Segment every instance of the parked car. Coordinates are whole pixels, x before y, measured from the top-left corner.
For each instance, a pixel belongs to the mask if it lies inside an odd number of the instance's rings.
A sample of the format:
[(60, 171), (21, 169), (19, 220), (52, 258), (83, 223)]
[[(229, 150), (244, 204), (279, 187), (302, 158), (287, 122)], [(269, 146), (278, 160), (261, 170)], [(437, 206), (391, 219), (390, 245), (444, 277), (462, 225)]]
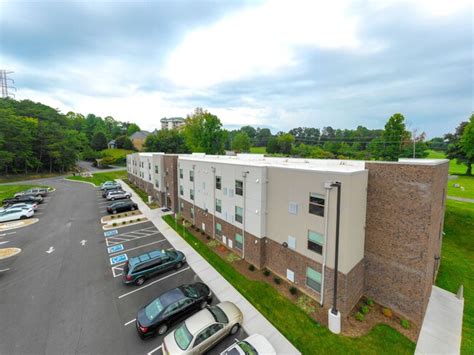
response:
[(103, 190), (102, 197), (105, 199), (108, 193), (108, 192), (113, 191), (122, 191), (122, 189), (120, 185), (116, 186), (111, 186), (107, 187)]
[(139, 209), (138, 208), (137, 204), (130, 200), (120, 200), (122, 201), (117, 201), (110, 203), (107, 207), (107, 212), (111, 214), (113, 214), (121, 212), (133, 211), (137, 209)]
[(43, 197), (47, 196), (48, 192), (48, 190), (47, 188), (43, 188), (35, 187), (15, 194), (14, 197), (25, 196), (27, 195), (32, 196), (39, 196)]
[(162, 294), (148, 304), (139, 309), (136, 319), (136, 326), (139, 336), (143, 339), (157, 334), (161, 335), (165, 334), (172, 325), (201, 309), (205, 308), (207, 304), (211, 302), (212, 298), (212, 293), (206, 284), (199, 282), (192, 284), (186, 284), (170, 290)]
[(126, 284), (130, 284), (134, 283), (141, 286), (147, 279), (174, 268), (178, 269), (182, 267), (186, 260), (185, 256), (182, 252), (173, 250), (155, 250), (136, 257), (131, 257), (124, 267), (123, 278), (123, 282)]
[(230, 334), (234, 335), (238, 331), (243, 320), (243, 316), (241, 311), (235, 304), (226, 301), (214, 306), (210, 306), (200, 311), (187, 319), (182, 323), (171, 333), (164, 338), (162, 350), (164, 354), (203, 354), (218, 343), (225, 337)]
[(37, 208), (37, 203), (32, 204), (28, 203), (15, 203), (17, 204), (9, 205), (6, 207), (0, 209), (0, 211), (7, 210), (5, 209), (20, 208), (25, 209), (27, 210), (31, 208), (34, 210), (38, 209)]
[(115, 200), (131, 198), (131, 193), (120, 190), (115, 190), (117, 191), (109, 191), (107, 194), (106, 199), (109, 200), (113, 201)]
[(4, 199), (2, 202), (5, 205), (12, 205), (18, 203), (41, 203), (43, 200), (41, 196), (36, 196), (24, 195), (26, 196), (22, 196)]
[(21, 208), (15, 208), (11, 209), (7, 209), (2, 212), (0, 212), (0, 222), (4, 222), (16, 220), (25, 219), (33, 216), (34, 212), (32, 208), (28, 210), (25, 210)]
[(100, 189), (102, 190), (106, 190), (107, 188), (114, 187), (121, 187), (121, 186), (118, 182), (114, 181), (107, 181), (100, 185)]
[(276, 351), (268, 340), (263, 336), (259, 334), (254, 334), (243, 340), (238, 340), (233, 344), (221, 353), (220, 355), (249, 355), (247, 354), (256, 355), (276, 355)]

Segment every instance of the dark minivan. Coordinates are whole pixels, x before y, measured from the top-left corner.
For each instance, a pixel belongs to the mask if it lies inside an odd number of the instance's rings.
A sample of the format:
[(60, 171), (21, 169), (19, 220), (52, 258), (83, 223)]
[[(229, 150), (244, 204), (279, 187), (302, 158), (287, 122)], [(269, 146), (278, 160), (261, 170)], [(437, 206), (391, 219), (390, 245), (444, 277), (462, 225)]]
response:
[(123, 282), (126, 284), (130, 284), (134, 283), (137, 285), (142, 285), (146, 279), (150, 278), (168, 270), (173, 268), (180, 269), (186, 261), (185, 255), (182, 252), (174, 250), (155, 250), (136, 257), (132, 257), (125, 265), (123, 276)]
[(107, 212), (111, 214), (113, 214), (121, 212), (133, 211), (137, 209), (139, 209), (138, 208), (137, 204), (130, 200), (125, 200), (121, 201), (117, 201), (110, 203), (107, 207)]

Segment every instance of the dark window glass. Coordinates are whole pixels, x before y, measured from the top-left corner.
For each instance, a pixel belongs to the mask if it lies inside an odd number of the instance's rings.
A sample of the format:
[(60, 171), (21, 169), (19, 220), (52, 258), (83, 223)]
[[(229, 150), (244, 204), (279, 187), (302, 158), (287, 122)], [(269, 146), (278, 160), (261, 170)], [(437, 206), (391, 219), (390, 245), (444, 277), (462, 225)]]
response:
[(215, 181), (216, 189), (220, 190), (221, 188), (221, 178), (220, 176), (216, 176), (215, 179)]
[(239, 180), (236, 180), (235, 183), (235, 194), (238, 195), (242, 196), (243, 194), (243, 182)]
[(309, 206), (309, 213), (313, 214), (324, 217), (324, 209), (325, 201), (323, 196), (314, 193), (310, 193)]

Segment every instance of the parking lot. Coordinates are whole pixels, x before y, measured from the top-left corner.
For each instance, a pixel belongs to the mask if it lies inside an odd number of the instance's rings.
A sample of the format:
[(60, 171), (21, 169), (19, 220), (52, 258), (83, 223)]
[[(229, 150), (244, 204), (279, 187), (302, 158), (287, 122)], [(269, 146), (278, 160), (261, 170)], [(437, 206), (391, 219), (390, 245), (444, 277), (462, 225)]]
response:
[[(0, 327), (0, 353), (68, 353), (161, 354), (162, 337), (155, 337), (145, 341), (139, 338), (135, 324), (137, 310), (165, 291), (183, 284), (200, 281), (198, 276), (186, 263), (182, 268), (166, 272), (148, 280), (142, 286), (122, 284), (123, 265), (127, 259), (155, 249), (168, 249), (173, 247), (151, 222), (142, 220), (137, 224), (122, 226), (119, 219), (114, 220), (118, 227), (104, 230), (100, 219), (107, 215), (105, 201), (98, 190), (89, 185), (61, 180), (52, 180), (48, 183), (57, 189), (41, 206), (39, 221), (34, 225), (14, 230), (14, 234), (2, 235), (0, 242), (7, 240), (4, 246), (21, 248), (22, 252), (7, 272), (0, 273), (0, 312), (2, 316)], [(236, 335), (225, 339), (208, 353), (217, 355), (237, 338), (246, 338), (242, 328)], [(214, 295), (213, 304), (219, 303), (218, 295)]]

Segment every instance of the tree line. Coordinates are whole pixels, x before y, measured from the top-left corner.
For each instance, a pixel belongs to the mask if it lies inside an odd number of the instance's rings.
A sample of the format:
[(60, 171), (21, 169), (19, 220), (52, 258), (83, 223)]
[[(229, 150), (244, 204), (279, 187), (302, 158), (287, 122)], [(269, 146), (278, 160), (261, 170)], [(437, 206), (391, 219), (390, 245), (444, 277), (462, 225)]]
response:
[(106, 149), (109, 139), (114, 139), (125, 148), (133, 148), (128, 135), (141, 129), (134, 123), (117, 121), (109, 116), (102, 118), (93, 114), (83, 115), (78, 113), (70, 112), (63, 114), (57, 110), (46, 105), (28, 100), (19, 101), (8, 98), (0, 100), (0, 170), (5, 174), (36, 173), (41, 172), (63, 172), (73, 169), (78, 159), (92, 159), (101, 157), (101, 150)]

